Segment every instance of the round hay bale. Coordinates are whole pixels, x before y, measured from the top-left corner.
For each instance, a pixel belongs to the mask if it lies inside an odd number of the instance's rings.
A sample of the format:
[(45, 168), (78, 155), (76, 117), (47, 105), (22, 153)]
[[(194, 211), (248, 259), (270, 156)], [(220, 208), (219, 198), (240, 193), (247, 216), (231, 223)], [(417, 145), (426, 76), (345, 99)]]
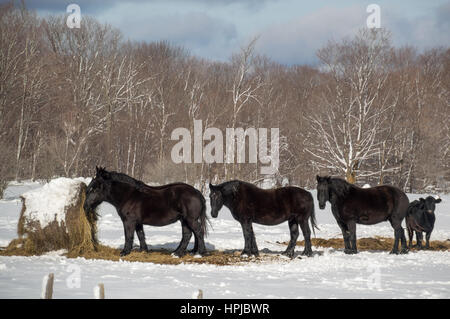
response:
[(42, 188), (22, 194), (22, 208), (18, 224), (18, 231), (19, 239), (12, 241), (6, 250), (21, 250), (28, 255), (41, 254), (49, 251), (65, 249), (73, 256), (97, 249), (97, 229), (96, 224), (97, 216), (95, 212), (85, 212), (83, 206), (85, 199), (86, 184), (80, 179), (57, 178), (44, 185)]

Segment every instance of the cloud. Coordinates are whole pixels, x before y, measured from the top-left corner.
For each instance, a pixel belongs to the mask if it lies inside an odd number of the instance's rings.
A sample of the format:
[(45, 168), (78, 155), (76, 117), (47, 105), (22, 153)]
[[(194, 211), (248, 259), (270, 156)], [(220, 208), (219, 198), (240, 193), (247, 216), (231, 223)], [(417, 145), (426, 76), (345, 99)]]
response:
[[(133, 23), (130, 23), (128, 19), (115, 20), (113, 25), (123, 31), (125, 35), (132, 35), (133, 40), (145, 41), (149, 42), (153, 41), (166, 40), (172, 43), (183, 46), (194, 54), (206, 58), (218, 60), (223, 60), (231, 54), (231, 50), (236, 47), (236, 43), (238, 35), (237, 30), (235, 25), (225, 20), (213, 17), (204, 12), (194, 11), (183, 13), (162, 14), (158, 12), (148, 15), (144, 12), (134, 12)], [(107, 17), (103, 17), (107, 21), (112, 21)]]
[(316, 55), (316, 51), (327, 43), (328, 40), (340, 40), (341, 38), (355, 34), (357, 30), (365, 25), (367, 15), (365, 11), (365, 7), (354, 6), (352, 7), (340, 8), (326, 7), (306, 16), (300, 16), (285, 23), (274, 25), (262, 31), (260, 40), (257, 46), (258, 51), (271, 57), (276, 61), (287, 64), (300, 63), (313, 63), (317, 62)]
[[(298, 17), (285, 22), (270, 26), (263, 30), (257, 48), (259, 52), (269, 56), (276, 61), (287, 64), (314, 64), (318, 62), (316, 51), (327, 44), (330, 39), (338, 41), (346, 37), (351, 37), (355, 35), (358, 29), (366, 27), (366, 20), (368, 16), (365, 5), (355, 5), (346, 7), (335, 7), (329, 6), (321, 8), (307, 15)], [(450, 1), (446, 4), (430, 7), (422, 13), (420, 11), (408, 16), (402, 11), (397, 10), (387, 4), (381, 5), (381, 26), (392, 32), (392, 43), (394, 47), (413, 46), (421, 50), (438, 46), (449, 46), (448, 36), (450, 32)]]
[[(359, 28), (365, 27), (368, 14), (365, 9), (368, 3), (362, 4), (355, 0), (338, 1), (326, 0), (311, 2), (302, 2), (294, 0), (129, 0), (25, 0), (29, 8), (36, 9), (40, 14), (51, 13), (65, 13), (67, 5), (74, 2), (80, 5), (82, 14), (92, 15), (100, 21), (108, 23), (121, 30), (125, 38), (143, 41), (167, 40), (178, 45), (182, 45), (194, 54), (208, 59), (226, 60), (244, 44), (246, 40), (258, 35), (257, 51), (268, 56), (274, 60), (286, 64), (313, 64), (317, 62), (316, 51), (327, 44), (328, 39), (338, 41), (344, 37), (353, 36)], [(450, 31), (450, 1), (428, 2), (413, 0), (403, 1), (377, 0), (381, 8), (381, 24), (392, 32), (392, 41), (395, 46), (412, 45), (420, 49), (442, 45), (449, 46), (448, 35)], [(0, 0), (2, 4), (8, 0)]]
[(394, 12), (387, 12), (383, 18), (382, 16), (382, 23), (392, 32), (394, 45), (399, 46), (408, 45), (413, 46), (421, 50), (439, 46), (449, 46), (450, 20), (450, 2), (433, 8), (432, 8), (428, 14), (419, 14), (413, 17), (406, 18)]

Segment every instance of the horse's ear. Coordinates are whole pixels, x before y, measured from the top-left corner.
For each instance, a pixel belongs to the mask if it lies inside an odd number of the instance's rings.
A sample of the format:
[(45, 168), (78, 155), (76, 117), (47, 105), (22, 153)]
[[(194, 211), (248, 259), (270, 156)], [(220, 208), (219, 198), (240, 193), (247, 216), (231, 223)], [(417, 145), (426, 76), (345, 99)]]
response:
[(321, 178), (319, 175), (316, 175), (316, 178), (317, 182), (320, 182)]
[(211, 191), (214, 190), (214, 184), (213, 186), (210, 182), (209, 185), (209, 187)]
[(110, 176), (110, 172), (109, 172), (104, 169), (103, 169), (102, 173), (102, 177), (105, 179), (110, 179), (111, 175)]
[(103, 167), (99, 167), (97, 170), (97, 176), (98, 176), (104, 179), (109, 179), (111, 177), (110, 172), (106, 171), (107, 170)]

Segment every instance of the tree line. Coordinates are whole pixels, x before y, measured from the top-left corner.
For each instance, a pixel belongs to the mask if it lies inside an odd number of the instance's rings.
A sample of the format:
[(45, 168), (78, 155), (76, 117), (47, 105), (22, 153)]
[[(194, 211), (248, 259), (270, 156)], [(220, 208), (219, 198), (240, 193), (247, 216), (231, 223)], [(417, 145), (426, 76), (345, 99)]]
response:
[(449, 88), (450, 48), (440, 47), (420, 52), (413, 47), (396, 48), (391, 44), (389, 31), (382, 29), (362, 29), (352, 38), (326, 43), (317, 53), (319, 65), (282, 65), (255, 51), (256, 39), (236, 51), (227, 62), (212, 61), (193, 56), (187, 49), (165, 42), (133, 42), (124, 39), (120, 31), (84, 15), (79, 29), (66, 27), (66, 16), (37, 17), (36, 13), (11, 3), (0, 6), (0, 184), (4, 186), (8, 180), (47, 179), (57, 176), (91, 176), (96, 164), (128, 174), (148, 182), (163, 183), (181, 181), (194, 184), (205, 180), (218, 181), (240, 179), (256, 182), (265, 177), (260, 175), (258, 164), (190, 163), (174, 164), (170, 157), (172, 146), (176, 143), (169, 138), (175, 128), (184, 127), (193, 132), (194, 119), (202, 120), (204, 127), (230, 128), (279, 128), (280, 168), (272, 178), (280, 184), (284, 180), (301, 186), (314, 187), (316, 173), (342, 176), (352, 183), (376, 185), (386, 183), (398, 186), (407, 191), (419, 191), (430, 186), (439, 189), (449, 189), (450, 171), (450, 121)]

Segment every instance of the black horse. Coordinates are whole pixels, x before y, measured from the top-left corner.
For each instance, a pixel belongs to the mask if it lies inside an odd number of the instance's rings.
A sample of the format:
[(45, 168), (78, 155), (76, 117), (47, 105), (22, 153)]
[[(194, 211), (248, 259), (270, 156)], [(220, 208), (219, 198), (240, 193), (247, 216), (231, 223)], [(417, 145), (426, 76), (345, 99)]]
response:
[(308, 222), (310, 218), (313, 229), (317, 228), (315, 218), (313, 197), (309, 192), (297, 187), (285, 187), (268, 190), (261, 189), (252, 184), (237, 180), (221, 183), (215, 186), (210, 184), (211, 216), (216, 218), (219, 211), (224, 205), (229, 208), (234, 218), (239, 221), (242, 227), (245, 242), (245, 246), (242, 254), (259, 256), (259, 254), (252, 226), (252, 222), (265, 225), (276, 225), (288, 220), (291, 238), (288, 246), (284, 254), (292, 258), (294, 255), (294, 250), (299, 233), (298, 226), (300, 225), (305, 241), (305, 248), (302, 254), (308, 256), (312, 255), (310, 236), (311, 232)]
[(409, 247), (412, 248), (412, 242), (414, 231), (416, 232), (417, 245), (415, 246), (419, 249), (423, 249), (422, 244), (423, 236), (422, 232), (426, 232), (426, 244), (425, 248), (428, 249), (430, 248), (429, 244), (429, 240), (432, 232), (433, 231), (436, 218), (434, 213), (436, 204), (441, 202), (441, 198), (435, 198), (431, 196), (426, 197), (428, 198), (421, 198), (410, 203), (406, 217), (406, 223), (408, 231), (409, 239)]
[(101, 203), (105, 201), (113, 205), (116, 209), (123, 223), (125, 235), (125, 244), (120, 256), (128, 255), (132, 249), (135, 230), (139, 239), (141, 251), (148, 251), (143, 230), (143, 225), (162, 226), (168, 225), (180, 220), (182, 225), (182, 239), (174, 254), (182, 257), (186, 252), (187, 247), (193, 232), (195, 237), (195, 242), (193, 253), (198, 253), (202, 255), (206, 253), (204, 238), (207, 234), (207, 222), (205, 200), (201, 192), (189, 185), (182, 183), (177, 183), (156, 187), (149, 186), (125, 174), (109, 171), (96, 167), (96, 176), (87, 187), (84, 207), (85, 211), (92, 211)]
[(353, 254), (357, 253), (356, 237), (356, 224), (372, 225), (385, 221), (389, 221), (394, 229), (395, 241), (391, 253), (398, 254), (398, 245), (400, 239), (402, 247), (401, 253), (407, 253), (406, 238), (401, 224), (406, 215), (409, 203), (408, 199), (404, 192), (395, 187), (386, 185), (364, 189), (351, 184), (340, 178), (323, 177), (317, 176), (317, 196), (319, 203), (319, 208), (324, 210), (327, 200), (331, 203), (332, 212), (343, 234), (345, 248), (344, 252), (348, 254)]

